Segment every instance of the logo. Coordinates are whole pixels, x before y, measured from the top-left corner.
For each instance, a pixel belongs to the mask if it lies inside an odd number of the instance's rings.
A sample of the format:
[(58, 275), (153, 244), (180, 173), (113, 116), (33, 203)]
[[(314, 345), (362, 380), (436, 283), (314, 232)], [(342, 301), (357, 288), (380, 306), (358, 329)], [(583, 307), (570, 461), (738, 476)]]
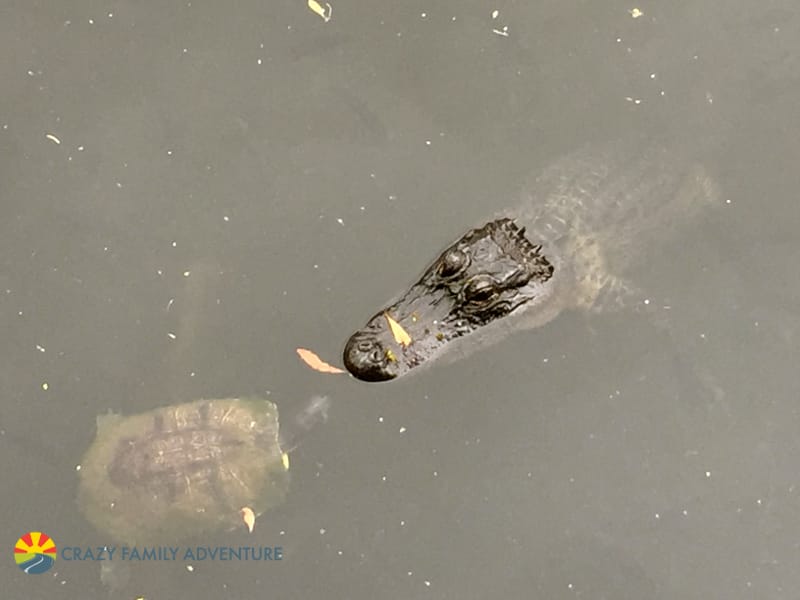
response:
[(14, 550), (14, 554), (15, 560), (20, 569), (29, 574), (40, 574), (49, 570), (54, 563), (57, 555), (57, 549), (54, 541), (43, 532), (29, 532), (20, 537), (17, 541)]

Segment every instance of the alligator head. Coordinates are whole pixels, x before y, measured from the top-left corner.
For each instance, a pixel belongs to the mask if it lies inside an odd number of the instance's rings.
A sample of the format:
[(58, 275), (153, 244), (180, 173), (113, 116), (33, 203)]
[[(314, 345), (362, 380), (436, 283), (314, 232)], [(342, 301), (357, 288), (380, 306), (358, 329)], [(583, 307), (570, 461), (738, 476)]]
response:
[(510, 219), (503, 218), (469, 231), (444, 251), (400, 299), (371, 318), (365, 326), (350, 337), (344, 349), (343, 358), (346, 369), (358, 379), (374, 382), (390, 380), (403, 375), (442, 354), (454, 340), (469, 336), (548, 295), (547, 283), (553, 275), (554, 267), (542, 253), (541, 246), (534, 245), (525, 237), (525, 230)]

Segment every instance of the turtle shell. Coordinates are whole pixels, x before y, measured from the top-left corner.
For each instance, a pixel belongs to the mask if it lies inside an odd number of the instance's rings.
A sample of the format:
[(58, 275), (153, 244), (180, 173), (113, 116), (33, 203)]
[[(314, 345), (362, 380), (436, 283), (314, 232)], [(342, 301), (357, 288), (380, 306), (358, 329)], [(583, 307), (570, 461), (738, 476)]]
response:
[(279, 424), (277, 407), (266, 399), (230, 399), (197, 401), (159, 408), (133, 416), (110, 415), (99, 418), (97, 436), (83, 458), (80, 469), (79, 503), (88, 520), (119, 542), (130, 544), (170, 541), (242, 525), (241, 509), (248, 506), (258, 515), (284, 501), (288, 490), (288, 461), (279, 443)]

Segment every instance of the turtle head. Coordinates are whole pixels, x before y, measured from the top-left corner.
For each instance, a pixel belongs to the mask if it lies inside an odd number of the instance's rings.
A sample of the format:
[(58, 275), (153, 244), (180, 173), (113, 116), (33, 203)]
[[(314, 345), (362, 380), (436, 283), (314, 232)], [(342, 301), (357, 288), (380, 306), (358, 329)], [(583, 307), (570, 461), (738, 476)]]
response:
[(319, 424), (327, 421), (330, 399), (325, 396), (313, 396), (310, 401), (303, 406), (301, 410), (281, 424), (280, 431), (280, 446), (285, 455), (292, 452), (300, 443), (307, 433)]

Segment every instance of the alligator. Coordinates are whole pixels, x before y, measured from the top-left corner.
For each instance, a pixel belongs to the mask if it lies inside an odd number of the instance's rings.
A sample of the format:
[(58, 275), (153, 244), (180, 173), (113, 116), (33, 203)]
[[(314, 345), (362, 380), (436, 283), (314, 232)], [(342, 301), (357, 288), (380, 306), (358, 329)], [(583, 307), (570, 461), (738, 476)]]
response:
[(718, 200), (718, 188), (700, 163), (663, 145), (620, 142), (597, 148), (588, 146), (553, 163), (527, 186), (521, 206), (499, 214), (478, 228), (470, 229), (443, 251), (410, 288), (376, 314), (347, 340), (342, 357), (349, 372), (362, 381), (376, 382), (391, 380), (428, 366), (446, 355), (458, 358), (497, 341), (512, 332), (542, 326), (569, 309), (599, 312), (627, 307), (642, 302), (638, 287), (627, 279), (627, 273), (680, 224), (692, 221), (702, 208)]

